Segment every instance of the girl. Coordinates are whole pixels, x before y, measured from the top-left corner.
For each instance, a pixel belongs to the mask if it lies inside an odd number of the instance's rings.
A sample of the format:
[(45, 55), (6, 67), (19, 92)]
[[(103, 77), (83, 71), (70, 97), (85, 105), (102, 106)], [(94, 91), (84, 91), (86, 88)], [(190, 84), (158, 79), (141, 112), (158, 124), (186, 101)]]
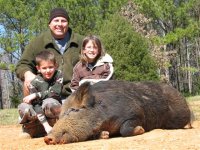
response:
[(91, 36), (88, 36), (83, 39), (81, 53), (80, 57), (80, 61), (77, 63), (73, 69), (73, 74), (70, 86), (70, 88), (72, 91), (73, 92), (83, 83), (87, 81), (93, 83), (91, 84), (96, 83), (100, 81), (105, 81), (110, 80), (113, 74), (113, 64), (112, 66), (113, 61), (112, 57), (109, 54), (105, 53), (105, 52), (102, 46), (101, 42), (99, 38), (93, 35), (89, 35)]

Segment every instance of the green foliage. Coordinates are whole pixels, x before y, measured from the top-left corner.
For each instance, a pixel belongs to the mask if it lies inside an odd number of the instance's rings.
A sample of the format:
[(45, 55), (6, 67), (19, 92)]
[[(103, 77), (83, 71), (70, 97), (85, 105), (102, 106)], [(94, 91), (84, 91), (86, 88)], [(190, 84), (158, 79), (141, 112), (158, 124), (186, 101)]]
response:
[(200, 71), (196, 68), (194, 67), (181, 67), (181, 70), (184, 71), (189, 71), (193, 73)]
[[(33, 3), (28, 3), (31, 1), (20, 1), (22, 0), (10, 1), (2, 0), (0, 3), (1, 10), (0, 11), (0, 18), (3, 18), (0, 20), (0, 24), (4, 27), (4, 31), (2, 31), (1, 36), (1, 48), (5, 51), (9, 53), (16, 51), (23, 51), (26, 44), (34, 35), (37, 31), (37, 29), (34, 29), (38, 27), (39, 26), (34, 26), (34, 22), (38, 22), (39, 19), (34, 19), (34, 9), (35, 9), (31, 4)], [(40, 26), (44, 25), (44, 20), (40, 25)]]
[(13, 64), (9, 64), (9, 67), (8, 67), (11, 72), (15, 72), (15, 65)]
[(102, 40), (106, 50), (113, 58), (114, 60), (115, 74), (115, 78), (117, 79), (133, 81), (150, 80), (157, 80), (158, 78), (156, 70), (156, 66), (154, 61), (150, 55), (148, 48), (148, 45), (144, 38), (143, 38), (138, 34), (134, 32), (132, 26), (123, 18), (117, 14), (114, 14), (109, 20), (105, 20), (103, 24), (99, 26), (99, 30), (97, 31)]
[(70, 26), (76, 31), (83, 35), (86, 35), (93, 32), (94, 28), (96, 28), (97, 25), (100, 24), (112, 14), (118, 10), (120, 10), (120, 8), (127, 0), (117, 0), (115, 1), (101, 0), (96, 1), (92, 0), (86, 0), (88, 1), (82, 0), (74, 0), (72, 1), (68, 1), (68, 4), (66, 8), (69, 12), (71, 20), (70, 22)]
[[(176, 88), (188, 94), (198, 94), (200, 91), (198, 77), (192, 74), (196, 70), (193, 68), (199, 68), (199, 56), (198, 54), (200, 26), (199, 14), (200, 2), (199, 0), (188, 0), (190, 1), (182, 0), (175, 1), (173, 0), (132, 0), (140, 7), (140, 12), (146, 16), (151, 19), (150, 26), (157, 31), (157, 37), (154, 37), (151, 41), (156, 45), (165, 45), (165, 51), (170, 53), (170, 51), (177, 51), (176, 56), (169, 55), (170, 61), (172, 67), (168, 68), (170, 82), (174, 84)], [(178, 71), (172, 69), (170, 68), (180, 68), (182, 70)], [(185, 66), (191, 66), (191, 68), (185, 68)]]
[(199, 2), (198, 0), (193, 0), (187, 1), (181, 0), (177, 1), (171, 0), (133, 0), (136, 4), (140, 6), (140, 10), (147, 16), (153, 20), (153, 23), (156, 29), (161, 36), (154, 39), (155, 41), (160, 43), (161, 44), (168, 44), (176, 42), (181, 39), (186, 37), (190, 38), (195, 36), (199, 34), (200, 30), (200, 25), (198, 21), (196, 21), (195, 17), (193, 17), (191, 12), (193, 11), (195, 7)]
[(9, 64), (1, 62), (0, 63), (0, 69), (3, 70), (11, 70), (9, 71), (14, 72), (15, 70), (15, 65), (13, 64)]
[(193, 37), (196, 35), (198, 35), (200, 31), (200, 29), (197, 23), (198, 22), (193, 22), (195, 21), (191, 22), (186, 28), (180, 28), (178, 27), (172, 31), (169, 31), (168, 34), (167, 33), (165, 37), (155, 37), (155, 39), (154, 40), (161, 44), (165, 44), (174, 43), (178, 41), (184, 37), (192, 38)]
[(10, 95), (10, 99), (14, 108), (15, 108), (20, 104), (21, 100), (22, 99), (18, 96), (20, 95), (15, 94), (17, 95), (11, 96)]
[(7, 64), (6, 63), (2, 63), (1, 61), (0, 65), (0, 69), (5, 70), (9, 69), (7, 68)]

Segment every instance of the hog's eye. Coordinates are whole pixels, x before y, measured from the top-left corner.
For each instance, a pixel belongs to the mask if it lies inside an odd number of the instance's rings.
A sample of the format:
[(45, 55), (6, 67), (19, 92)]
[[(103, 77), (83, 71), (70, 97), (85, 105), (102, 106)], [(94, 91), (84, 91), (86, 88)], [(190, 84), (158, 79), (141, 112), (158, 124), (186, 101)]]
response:
[(72, 112), (78, 112), (80, 110), (75, 108), (74, 108), (70, 108), (64, 112), (64, 115), (68, 115)]
[(82, 108), (80, 109), (83, 109), (87, 107), (84, 105), (80, 107)]
[(71, 108), (68, 110), (72, 111), (76, 111), (76, 109), (75, 108)]
[(67, 109), (64, 113), (63, 115), (69, 115), (69, 114), (72, 110), (71, 109)]

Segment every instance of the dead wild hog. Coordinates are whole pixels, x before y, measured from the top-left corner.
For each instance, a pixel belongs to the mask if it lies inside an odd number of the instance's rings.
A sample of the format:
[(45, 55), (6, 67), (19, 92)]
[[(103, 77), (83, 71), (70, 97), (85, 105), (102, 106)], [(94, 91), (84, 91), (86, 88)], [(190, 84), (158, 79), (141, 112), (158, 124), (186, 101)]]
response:
[(48, 144), (60, 144), (84, 141), (99, 138), (106, 138), (116, 136), (132, 136), (142, 134), (146, 131), (158, 128), (165, 129), (175, 129), (182, 128), (190, 122), (190, 110), (184, 98), (176, 89), (169, 85), (161, 83), (145, 82), (140, 82), (136, 83), (124, 81), (111, 81), (101, 82), (91, 85), (88, 83), (83, 83), (78, 90), (68, 97), (65, 103), (62, 107), (60, 118), (54, 126), (51, 133), (43, 139)]

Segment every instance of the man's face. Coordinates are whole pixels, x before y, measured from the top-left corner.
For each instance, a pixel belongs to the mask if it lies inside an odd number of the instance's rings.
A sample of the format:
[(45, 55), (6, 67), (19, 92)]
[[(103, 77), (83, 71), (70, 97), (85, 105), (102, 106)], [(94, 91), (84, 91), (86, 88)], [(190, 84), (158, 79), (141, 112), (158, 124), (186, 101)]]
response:
[(65, 36), (67, 32), (68, 28), (68, 22), (66, 18), (62, 17), (57, 17), (53, 19), (49, 24), (50, 30), (51, 30), (53, 35), (55, 39), (63, 39)]

